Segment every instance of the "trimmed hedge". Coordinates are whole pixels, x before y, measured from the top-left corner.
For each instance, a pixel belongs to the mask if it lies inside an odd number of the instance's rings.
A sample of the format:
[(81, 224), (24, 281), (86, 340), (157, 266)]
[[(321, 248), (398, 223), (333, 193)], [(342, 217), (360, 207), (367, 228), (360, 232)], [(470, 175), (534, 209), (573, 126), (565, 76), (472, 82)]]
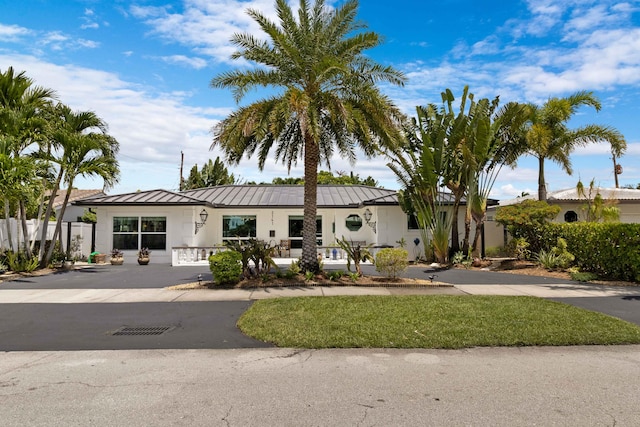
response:
[(568, 251), (575, 255), (575, 263), (582, 271), (594, 273), (601, 277), (613, 280), (619, 280), (640, 282), (640, 224), (575, 222), (562, 224), (548, 224), (542, 228), (540, 238), (543, 245), (549, 248), (554, 245), (558, 237), (566, 239)]
[(234, 285), (240, 282), (240, 280), (243, 270), (241, 261), (243, 256), (238, 252), (233, 250), (226, 250), (210, 256), (209, 259), (210, 270), (212, 271), (214, 282), (219, 285)]

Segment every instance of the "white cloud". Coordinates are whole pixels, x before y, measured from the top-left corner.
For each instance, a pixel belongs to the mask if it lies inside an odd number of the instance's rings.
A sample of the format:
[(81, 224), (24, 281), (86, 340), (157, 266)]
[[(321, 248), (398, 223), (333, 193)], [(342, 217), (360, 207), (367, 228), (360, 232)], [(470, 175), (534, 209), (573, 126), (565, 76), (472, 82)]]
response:
[(207, 61), (201, 58), (192, 57), (188, 57), (184, 55), (174, 55), (170, 56), (166, 56), (159, 58), (165, 62), (172, 64), (184, 65), (185, 66), (196, 69), (201, 69), (207, 66)]
[(24, 36), (30, 35), (32, 31), (26, 28), (15, 25), (5, 25), (0, 23), (0, 38), (5, 42), (14, 42), (20, 40)]
[(184, 105), (184, 93), (172, 94), (157, 94), (147, 88), (124, 81), (112, 73), (70, 65), (61, 66), (26, 55), (0, 55), (0, 63), (12, 64), (16, 70), (28, 70), (28, 76), (34, 79), (37, 85), (56, 89), (60, 100), (75, 110), (93, 110), (109, 124), (109, 132), (121, 143), (121, 153), (120, 162), (135, 170), (149, 167), (153, 172), (123, 181), (114, 191), (121, 192), (153, 188), (176, 188), (177, 171), (174, 176), (167, 172), (178, 165), (181, 151), (194, 163), (204, 157), (215, 156), (208, 151), (211, 140), (209, 130), (216, 121), (229, 113), (229, 109), (197, 108)]

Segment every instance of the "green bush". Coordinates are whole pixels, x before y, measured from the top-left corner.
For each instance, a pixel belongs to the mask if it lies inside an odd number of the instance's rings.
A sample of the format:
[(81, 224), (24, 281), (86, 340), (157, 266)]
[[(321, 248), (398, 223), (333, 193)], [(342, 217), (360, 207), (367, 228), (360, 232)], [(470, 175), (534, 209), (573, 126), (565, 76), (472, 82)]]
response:
[(230, 250), (220, 252), (209, 257), (210, 268), (215, 283), (221, 285), (230, 284), (234, 285), (238, 283), (243, 272), (242, 265), (242, 255), (235, 251)]
[(343, 277), (346, 273), (345, 271), (339, 270), (334, 270), (336, 271), (331, 271), (327, 273), (327, 276), (329, 280), (334, 281), (338, 280)]
[(508, 255), (515, 258), (519, 260), (527, 259), (530, 256), (529, 243), (524, 237), (513, 237), (508, 243), (506, 249)]
[(38, 267), (39, 263), (37, 257), (28, 258), (26, 254), (23, 251), (17, 252), (8, 251), (6, 254), (6, 258), (8, 266), (10, 270), (16, 273), (25, 272), (29, 273), (33, 271)]
[(594, 273), (600, 277), (612, 280), (619, 280), (640, 282), (640, 224), (575, 222), (562, 224), (549, 224), (540, 229), (541, 240), (547, 242), (556, 242), (559, 237), (566, 240), (568, 251), (576, 257), (574, 263), (581, 271)]
[(376, 254), (375, 263), (376, 271), (380, 272), (386, 275), (386, 277), (395, 279), (407, 269), (408, 263), (408, 254), (407, 250), (400, 248), (386, 248), (381, 250)]
[(564, 269), (568, 268), (575, 259), (575, 256), (567, 250), (567, 244), (566, 240), (561, 237), (557, 237), (557, 245), (552, 248), (551, 252), (557, 256), (558, 262), (558, 267)]
[(551, 251), (547, 251), (543, 249), (539, 251), (539, 253), (535, 255), (535, 260), (544, 268), (548, 270), (553, 270), (559, 267), (560, 263), (560, 259), (558, 255)]
[(456, 265), (461, 264), (462, 264), (465, 259), (467, 258), (466, 254), (462, 251), (457, 251), (453, 256), (451, 259), (452, 263)]
[(570, 275), (571, 279), (575, 281), (584, 282), (588, 282), (594, 280), (595, 280), (599, 277), (596, 274), (587, 272), (581, 272), (577, 271), (579, 272), (571, 272)]

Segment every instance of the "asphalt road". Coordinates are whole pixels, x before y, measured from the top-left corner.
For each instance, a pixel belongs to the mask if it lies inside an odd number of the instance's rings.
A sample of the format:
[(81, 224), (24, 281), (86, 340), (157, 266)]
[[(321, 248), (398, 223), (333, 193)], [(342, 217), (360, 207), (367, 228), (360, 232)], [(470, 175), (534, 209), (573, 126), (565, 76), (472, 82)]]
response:
[(618, 297), (599, 297), (577, 298), (552, 298), (552, 300), (579, 307), (589, 310), (599, 312), (622, 319), (635, 324), (640, 325), (640, 289), (637, 295)]
[[(236, 326), (237, 319), (251, 305), (250, 301), (204, 302), (126, 303), (92, 304), (0, 304), (0, 351), (28, 351), (146, 349), (220, 349), (269, 347), (269, 345), (246, 336)], [(150, 327), (169, 327), (170, 329), (160, 335), (112, 335), (123, 327), (135, 328)]]

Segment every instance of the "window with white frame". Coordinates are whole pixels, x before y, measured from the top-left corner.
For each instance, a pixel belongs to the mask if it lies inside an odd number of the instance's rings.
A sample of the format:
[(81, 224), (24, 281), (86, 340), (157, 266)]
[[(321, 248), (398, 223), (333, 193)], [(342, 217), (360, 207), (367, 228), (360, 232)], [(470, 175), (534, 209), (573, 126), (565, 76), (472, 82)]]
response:
[(113, 218), (113, 247), (122, 250), (138, 250), (142, 248), (148, 248), (152, 250), (166, 250), (166, 217), (160, 216), (125, 216)]

